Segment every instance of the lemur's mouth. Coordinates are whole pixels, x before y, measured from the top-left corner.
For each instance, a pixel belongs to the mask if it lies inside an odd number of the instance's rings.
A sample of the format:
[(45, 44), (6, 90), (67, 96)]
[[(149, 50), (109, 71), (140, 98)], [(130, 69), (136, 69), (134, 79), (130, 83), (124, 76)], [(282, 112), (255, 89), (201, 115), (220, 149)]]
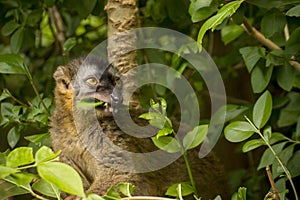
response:
[(96, 98), (83, 98), (77, 103), (77, 107), (80, 108), (95, 108), (100, 111), (105, 112), (112, 112), (112, 108), (110, 103), (108, 102), (103, 101)]

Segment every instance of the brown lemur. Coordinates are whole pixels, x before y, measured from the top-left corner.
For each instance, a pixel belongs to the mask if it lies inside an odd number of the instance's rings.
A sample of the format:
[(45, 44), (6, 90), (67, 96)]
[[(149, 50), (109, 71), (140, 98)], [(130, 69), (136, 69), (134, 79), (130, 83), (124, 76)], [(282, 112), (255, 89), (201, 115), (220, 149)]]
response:
[[(189, 180), (188, 174), (186, 168), (183, 158), (178, 159), (169, 165), (161, 169), (142, 173), (131, 172), (126, 166), (122, 169), (123, 162), (132, 162), (131, 167), (140, 166), (147, 168), (151, 164), (140, 162), (129, 157), (126, 152), (142, 153), (147, 152), (151, 152), (157, 150), (150, 138), (138, 138), (129, 135), (120, 130), (113, 117), (114, 105), (118, 105), (122, 102), (121, 89), (118, 85), (118, 79), (112, 71), (112, 66), (105, 69), (108, 64), (100, 58), (94, 58), (86, 60), (83, 57), (72, 61), (64, 66), (59, 66), (53, 75), (56, 81), (55, 96), (56, 109), (51, 119), (51, 126), (50, 131), (54, 150), (62, 150), (60, 157), (61, 161), (65, 162), (75, 168), (82, 177), (84, 186), (86, 193), (96, 193), (103, 196), (111, 186), (115, 186), (121, 182), (129, 182), (137, 186), (133, 195), (141, 195), (164, 196), (167, 189), (172, 184)], [(198, 151), (189, 151), (189, 159), (191, 167), (200, 196), (204, 199), (212, 199), (219, 194), (225, 199), (229, 199), (229, 187), (221, 164), (213, 153), (201, 159), (198, 158)], [(105, 102), (96, 108), (80, 107), (77, 103), (86, 98), (94, 98)], [(113, 147), (115, 144), (126, 153), (119, 151)], [(131, 116), (135, 119), (139, 116)], [(160, 162), (159, 157), (156, 162)]]

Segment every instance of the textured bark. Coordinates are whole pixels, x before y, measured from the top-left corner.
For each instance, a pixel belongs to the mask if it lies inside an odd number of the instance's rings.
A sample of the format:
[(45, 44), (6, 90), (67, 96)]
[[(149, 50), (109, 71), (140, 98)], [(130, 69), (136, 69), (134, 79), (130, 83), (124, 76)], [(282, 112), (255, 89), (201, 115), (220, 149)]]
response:
[(124, 102), (122, 103), (129, 105), (129, 102), (131, 102), (131, 106), (137, 107), (138, 104), (134, 105), (133, 103), (137, 97), (137, 92), (133, 95), (130, 93), (125, 92), (127, 91), (131, 91), (132, 88), (136, 88), (135, 75), (137, 74), (132, 71), (130, 73), (126, 73), (131, 69), (137, 66), (136, 53), (135, 49), (136, 47), (136, 35), (130, 31), (136, 27), (137, 18), (137, 14), (138, 10), (136, 0), (108, 0), (107, 4), (105, 7), (108, 17), (108, 45), (107, 49), (108, 53), (108, 59), (113, 65), (120, 73), (123, 77), (123, 96)]
[(121, 74), (124, 74), (137, 65), (136, 60), (136, 52), (134, 51), (136, 42), (136, 36), (133, 34), (129, 34), (129, 31), (136, 27), (136, 15), (138, 10), (136, 0), (109, 0), (105, 8), (107, 12), (108, 18), (108, 53), (109, 61), (118, 69)]

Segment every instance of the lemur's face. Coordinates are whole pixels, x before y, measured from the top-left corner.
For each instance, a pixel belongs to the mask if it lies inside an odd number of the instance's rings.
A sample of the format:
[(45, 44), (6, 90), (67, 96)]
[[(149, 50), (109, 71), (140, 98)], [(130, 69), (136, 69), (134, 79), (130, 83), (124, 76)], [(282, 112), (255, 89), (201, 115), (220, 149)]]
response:
[(116, 74), (113, 70), (111, 66), (107, 67), (107, 63), (103, 62), (102, 60), (97, 58), (93, 58), (82, 63), (79, 68), (76, 76), (74, 82), (74, 99), (77, 105), (82, 108), (92, 107), (96, 107), (97, 114), (99, 114), (102, 116), (110, 116), (114, 110), (115, 106), (121, 103), (122, 101), (120, 81)]

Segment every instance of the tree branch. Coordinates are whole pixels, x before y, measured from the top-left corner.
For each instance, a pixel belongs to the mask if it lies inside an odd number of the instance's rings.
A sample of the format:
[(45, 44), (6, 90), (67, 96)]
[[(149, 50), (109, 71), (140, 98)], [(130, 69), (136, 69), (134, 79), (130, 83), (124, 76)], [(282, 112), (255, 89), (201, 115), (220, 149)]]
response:
[(48, 8), (49, 12), (50, 19), (53, 25), (54, 25), (57, 32), (57, 34), (54, 34), (55, 37), (59, 45), (60, 50), (62, 55), (63, 55), (64, 51), (63, 48), (65, 40), (64, 31), (64, 27), (62, 19), (60, 14), (55, 6)]
[[(280, 50), (283, 48), (281, 48), (276, 44), (272, 41), (267, 38), (260, 32), (251, 25), (250, 24), (247, 19), (248, 18), (244, 18), (244, 21), (242, 25), (241, 25), (244, 30), (251, 36), (264, 45), (271, 50), (276, 50), (276, 49)], [(293, 67), (299, 71), (300, 71), (300, 63), (296, 62), (298, 61), (293, 60), (293, 56), (289, 62)]]

